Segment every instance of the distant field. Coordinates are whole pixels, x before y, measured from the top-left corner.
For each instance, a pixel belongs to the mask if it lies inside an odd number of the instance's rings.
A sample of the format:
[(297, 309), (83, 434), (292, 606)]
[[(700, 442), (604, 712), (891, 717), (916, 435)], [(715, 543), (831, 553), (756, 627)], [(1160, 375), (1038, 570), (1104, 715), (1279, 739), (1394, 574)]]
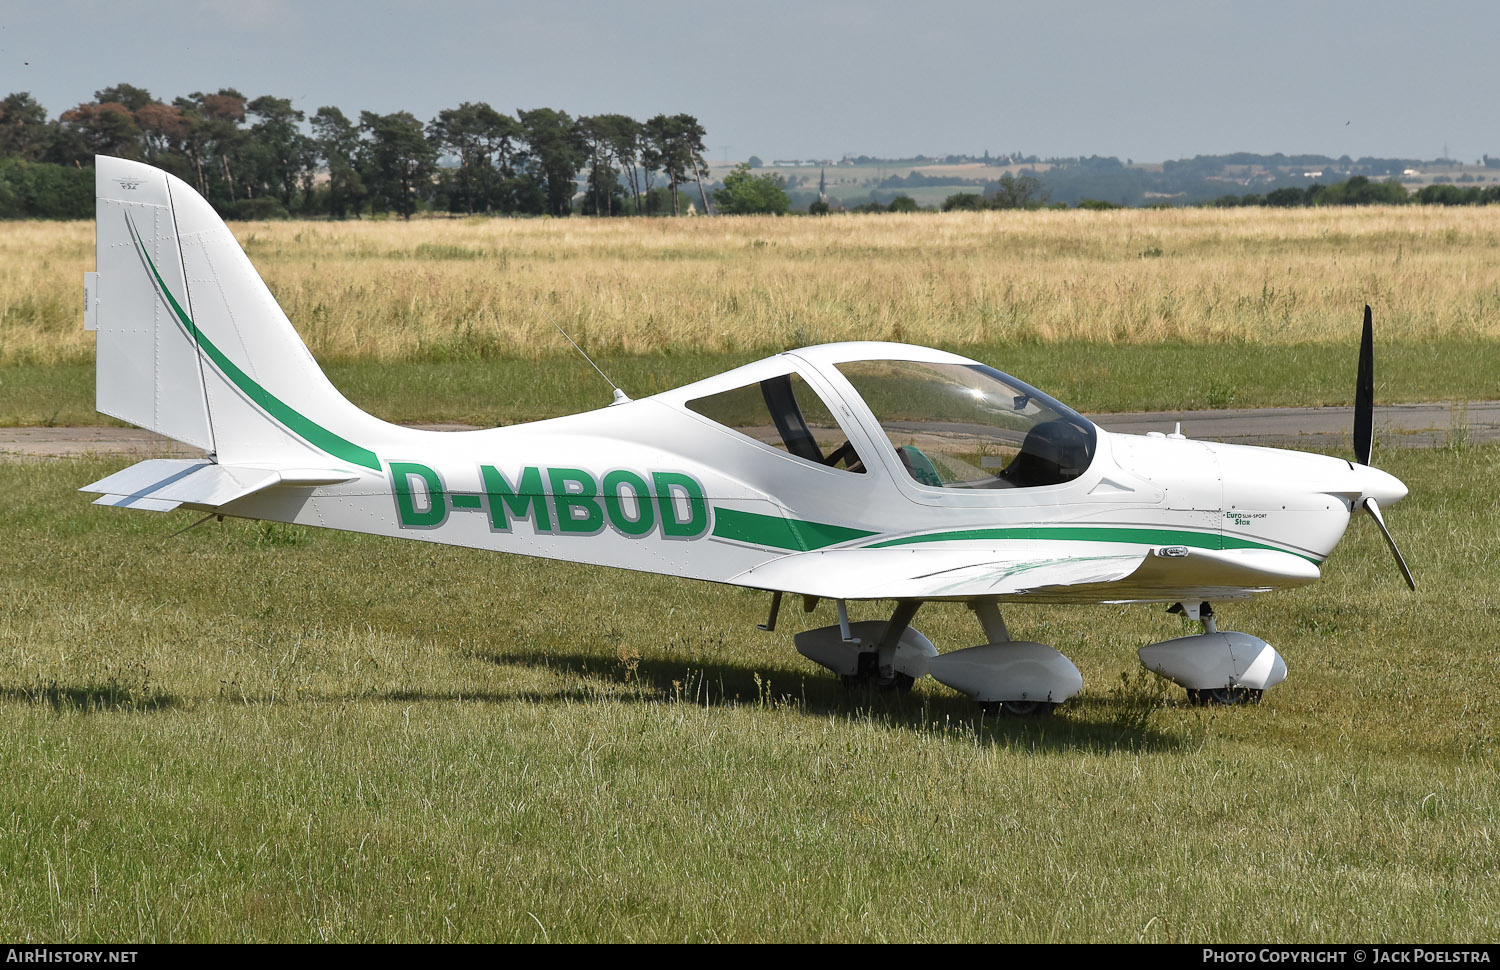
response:
[[(632, 394), (662, 389), (768, 353), (834, 339), (882, 339), (931, 344), (977, 355), (1092, 410), (1348, 402), (1357, 325), (1365, 301), (1376, 307), (1382, 401), (1500, 398), (1500, 224), (1488, 209), (1404, 207), (1361, 209), (1054, 212), (660, 220), (451, 220), (252, 223), (234, 229), (314, 352), (354, 396), (392, 419), (511, 421), (594, 404), (599, 387), (550, 323), (554, 319), (594, 353), (619, 368)], [(81, 278), (92, 265), (92, 224), (8, 223), (0, 235), (0, 421), (11, 424), (91, 422), (93, 340), (81, 327)]]
[[(837, 164), (824, 167), (813, 165), (774, 165), (767, 163), (756, 174), (772, 173), (801, 180), (800, 189), (816, 188), (820, 174), (826, 172), (830, 196), (857, 203), (888, 177), (906, 177), (915, 172), (930, 178), (953, 178), (973, 180), (978, 183), (997, 180), (1004, 174), (1044, 173), (1054, 166), (1045, 162), (1004, 165), (989, 165), (982, 162), (965, 162), (954, 164)], [(964, 191), (980, 191), (981, 185), (970, 186), (882, 189), (883, 193), (923, 194), (933, 197), (931, 204), (940, 203), (947, 195)], [(711, 178), (721, 179), (733, 169), (735, 163), (716, 162), (712, 166)]]
[[(929, 178), (957, 178), (979, 182), (996, 181), (1004, 174), (1043, 174), (1056, 166), (1046, 162), (1013, 164), (1000, 166), (968, 161), (955, 164), (906, 162), (902, 163), (834, 164), (826, 167), (830, 197), (854, 204), (864, 200), (884, 179), (918, 173)], [(1485, 184), (1500, 179), (1495, 170), (1453, 162), (1446, 164), (1422, 162), (1420, 172), (1400, 176), (1399, 180), (1410, 194), (1432, 184), (1451, 183), (1462, 187)], [(1248, 191), (1263, 191), (1263, 178), (1274, 173), (1260, 164), (1225, 165), (1220, 174), (1222, 194), (1242, 194)], [(954, 192), (979, 191), (981, 184), (969, 186), (923, 186), (879, 189), (882, 198), (898, 193), (910, 195), (923, 205), (935, 207)], [(800, 180), (798, 189), (816, 188), (821, 168), (817, 165), (766, 165), (758, 171)], [(1162, 162), (1146, 163), (1126, 159), (1125, 169), (1159, 173), (1165, 168)], [(712, 167), (712, 177), (719, 180), (733, 168), (733, 163), (717, 162)], [(1288, 166), (1273, 170), (1281, 175), (1303, 175), (1307, 167)], [(1343, 181), (1344, 175), (1331, 172), (1316, 177), (1325, 183)], [(1251, 190), (1251, 184), (1262, 186)]]
[[(718, 940), (1491, 941), (1500, 929), (1499, 685), (1487, 675), (1496, 627), (1497, 448), (1389, 453), (1385, 466), (1410, 484), (1412, 496), (1386, 513), (1423, 587), (1408, 594), (1370, 522), (1357, 521), (1317, 585), (1219, 609), (1220, 623), (1267, 637), (1287, 656), (1291, 677), (1254, 709), (1196, 709), (1140, 671), (1133, 649), (1188, 629), (1158, 607), (1017, 607), (1006, 612), (1013, 631), (1060, 647), (1085, 673), (1084, 693), (1044, 721), (980, 719), (974, 704), (926, 680), (907, 701), (848, 693), (791, 649), (795, 630), (833, 622), (832, 607), (786, 611), (775, 635), (755, 632), (767, 599), (744, 590), (364, 536), (229, 520), (168, 538), (193, 518), (91, 507), (74, 489), (119, 467), (120, 460), (0, 464), (6, 567), (0, 573), (0, 938), (52, 940)], [(931, 605), (916, 624), (946, 650), (977, 642), (978, 624), (959, 606)], [(855, 604), (855, 619), (881, 616), (881, 605)]]
[[(1167, 341), (1347, 344), (1364, 302), (1375, 304), (1384, 341), (1500, 336), (1500, 224), (1486, 208), (1359, 209), (968, 213), (868, 217), (635, 220), (449, 220), (240, 224), (234, 230), (316, 355), (328, 361), (554, 356), (567, 350), (547, 314), (595, 350), (615, 353), (760, 352), (833, 339), (895, 339), (955, 346), (1070, 341), (1146, 344)], [(92, 224), (10, 223), (0, 235), (0, 363), (87, 361), (93, 344), (80, 327), (80, 280), (92, 263)]]

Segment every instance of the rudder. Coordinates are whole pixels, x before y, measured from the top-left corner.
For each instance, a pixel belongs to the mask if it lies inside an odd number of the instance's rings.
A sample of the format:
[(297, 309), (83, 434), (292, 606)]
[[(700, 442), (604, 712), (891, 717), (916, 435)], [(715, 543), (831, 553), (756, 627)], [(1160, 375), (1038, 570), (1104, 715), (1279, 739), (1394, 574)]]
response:
[(98, 273), (89, 296), (98, 333), (98, 410), (204, 449), (225, 463), (326, 463), (329, 458), (378, 471), (379, 459), (358, 440), (375, 440), (386, 425), (350, 404), (327, 380), (230, 231), (206, 201), (182, 181), (152, 166), (103, 156), (96, 159)]

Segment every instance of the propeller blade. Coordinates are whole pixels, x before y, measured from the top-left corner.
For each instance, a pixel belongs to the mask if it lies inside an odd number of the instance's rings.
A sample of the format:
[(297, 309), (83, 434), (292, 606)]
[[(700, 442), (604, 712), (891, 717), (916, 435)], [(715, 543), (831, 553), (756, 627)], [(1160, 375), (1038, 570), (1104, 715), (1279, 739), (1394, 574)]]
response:
[(1356, 388), (1353, 441), (1357, 463), (1368, 466), (1371, 460), (1373, 441), (1373, 397), (1374, 389), (1373, 366), (1373, 332), (1371, 307), (1366, 304), (1359, 358)]
[[(1357, 463), (1370, 468), (1373, 446), (1373, 401), (1374, 389), (1373, 366), (1373, 329), (1371, 308), (1367, 303), (1365, 307), (1356, 384), (1353, 442)], [(1360, 504), (1372, 517), (1383, 536), (1409, 588), (1415, 592), (1416, 583), (1382, 516), (1378, 502), (1374, 497), (1365, 496)]]
[(1378, 503), (1374, 498), (1366, 497), (1363, 501), (1363, 506), (1374, 520), (1385, 539), (1407, 584), (1412, 591), (1416, 591), (1416, 585), (1413, 577), (1405, 561), (1383, 519)]

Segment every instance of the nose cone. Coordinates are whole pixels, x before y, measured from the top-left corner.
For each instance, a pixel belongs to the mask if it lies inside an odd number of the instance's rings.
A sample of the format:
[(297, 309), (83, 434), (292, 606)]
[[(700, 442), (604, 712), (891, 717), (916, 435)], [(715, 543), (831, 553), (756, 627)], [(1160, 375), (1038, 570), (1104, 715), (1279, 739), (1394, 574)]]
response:
[(1385, 472), (1375, 468), (1356, 464), (1353, 468), (1362, 498), (1373, 498), (1383, 507), (1400, 500), (1408, 494), (1408, 489), (1400, 480)]

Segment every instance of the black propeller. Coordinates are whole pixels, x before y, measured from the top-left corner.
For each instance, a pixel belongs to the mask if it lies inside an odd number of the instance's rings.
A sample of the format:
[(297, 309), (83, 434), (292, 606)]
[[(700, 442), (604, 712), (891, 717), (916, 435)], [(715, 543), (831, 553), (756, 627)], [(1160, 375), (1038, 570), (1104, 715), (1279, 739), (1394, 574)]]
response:
[(1353, 442), (1357, 463), (1369, 467), (1372, 453), (1373, 437), (1373, 397), (1374, 389), (1373, 366), (1373, 331), (1371, 306), (1365, 305), (1364, 318), (1359, 357), (1356, 388)]
[[(1371, 306), (1365, 305), (1356, 387), (1353, 441), (1357, 464), (1370, 468), (1373, 446), (1373, 403), (1374, 389), (1373, 366), (1373, 331)], [(1359, 504), (1372, 518), (1381, 532), (1409, 588), (1415, 592), (1416, 585), (1413, 577), (1383, 518), (1376, 497), (1363, 495)]]

